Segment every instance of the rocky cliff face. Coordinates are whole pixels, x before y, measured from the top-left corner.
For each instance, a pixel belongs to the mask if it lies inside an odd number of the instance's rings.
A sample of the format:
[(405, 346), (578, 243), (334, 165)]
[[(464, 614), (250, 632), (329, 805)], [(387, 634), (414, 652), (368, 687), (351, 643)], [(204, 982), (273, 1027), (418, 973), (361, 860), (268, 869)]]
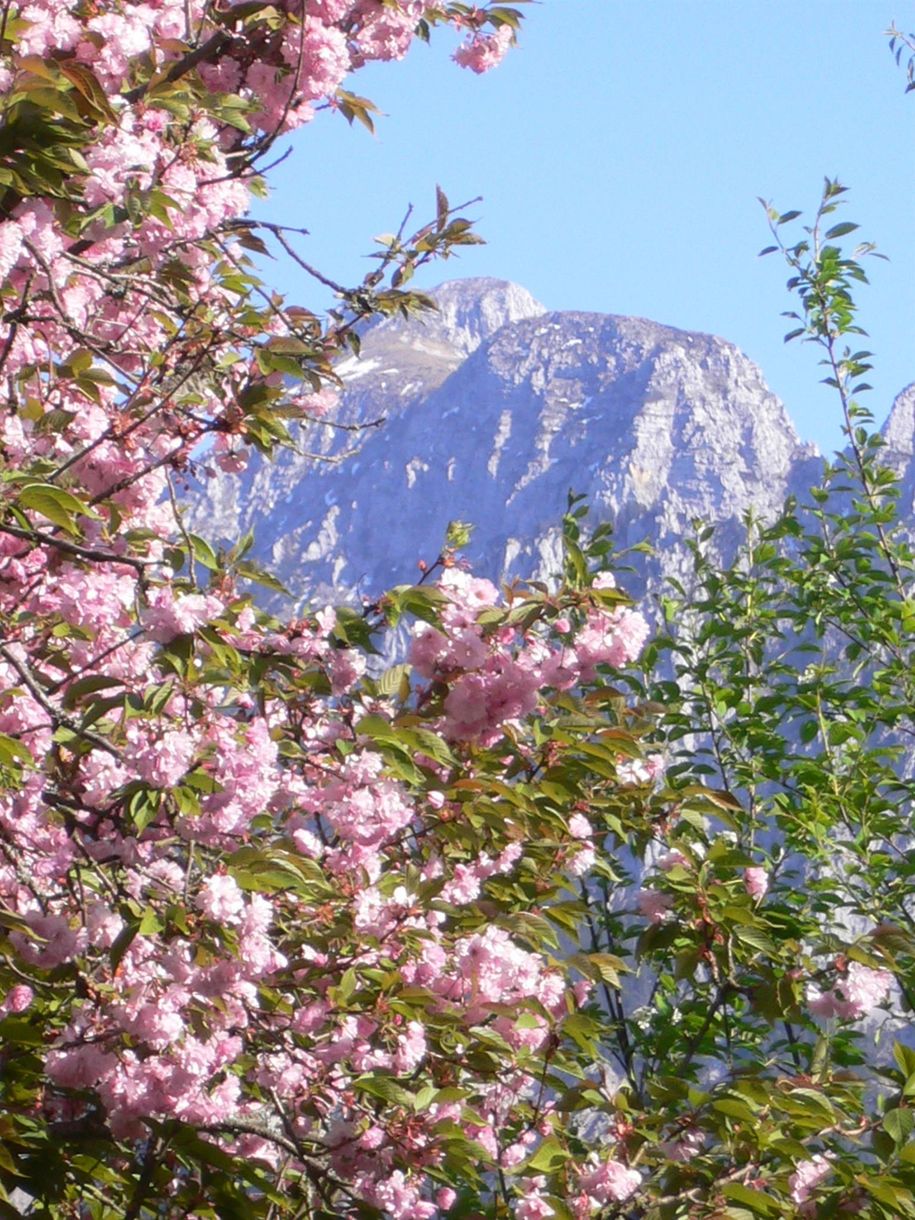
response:
[(915, 523), (915, 382), (898, 395), (882, 431), (889, 459), (901, 477), (900, 498), (900, 512), (904, 519)]
[[(480, 571), (494, 578), (518, 575), (548, 578), (559, 566), (559, 523), (569, 489), (587, 496), (596, 518), (613, 521), (620, 546), (650, 540), (657, 554), (642, 565), (636, 585), (687, 570), (685, 539), (696, 517), (718, 524), (722, 549), (734, 545), (741, 515), (751, 506), (764, 515), (775, 513), (789, 490), (801, 488), (814, 477), (820, 461), (813, 447), (801, 443), (781, 403), (768, 390), (759, 371), (736, 347), (719, 338), (685, 332), (640, 319), (577, 312), (547, 313), (523, 288), (479, 278), (447, 284), (436, 292), (440, 312), (405, 323), (390, 319), (367, 331), (361, 354), (338, 367), (345, 386), (340, 418), (363, 424), (384, 416), (385, 425), (357, 434), (356, 451), (331, 464), (286, 451), (272, 464), (255, 462), (244, 475), (213, 478), (193, 508), (196, 525), (209, 537), (230, 539), (253, 527), (258, 557), (298, 595), (375, 595), (386, 586), (415, 579), (417, 561), (437, 556), (448, 521), (458, 518), (477, 525), (467, 554)], [(341, 433), (318, 427), (301, 438), (304, 450), (341, 454)]]

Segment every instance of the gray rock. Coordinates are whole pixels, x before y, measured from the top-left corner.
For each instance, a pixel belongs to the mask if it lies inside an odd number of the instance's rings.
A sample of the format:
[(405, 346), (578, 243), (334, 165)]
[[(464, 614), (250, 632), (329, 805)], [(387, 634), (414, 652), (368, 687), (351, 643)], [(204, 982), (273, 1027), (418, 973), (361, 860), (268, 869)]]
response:
[[(800, 492), (814, 481), (823, 462), (814, 447), (801, 441), (780, 401), (769, 391), (758, 368), (734, 346), (721, 338), (679, 330), (641, 319), (577, 312), (548, 313), (521, 287), (500, 281), (477, 279), (447, 283), (434, 292), (440, 312), (407, 321), (391, 318), (367, 329), (360, 353), (337, 366), (345, 385), (339, 418), (350, 425), (385, 423), (353, 434), (316, 424), (300, 433), (301, 452), (284, 451), (272, 464), (255, 459), (243, 476), (213, 476), (191, 506), (192, 524), (212, 540), (231, 540), (253, 527), (257, 556), (300, 598), (374, 597), (390, 585), (415, 579), (418, 561), (436, 559), (450, 519), (470, 520), (477, 527), (466, 553), (478, 571), (495, 579), (548, 578), (560, 568), (560, 523), (569, 489), (588, 497), (595, 520), (611, 520), (621, 548), (649, 540), (656, 551), (649, 560), (637, 556), (633, 592), (641, 595), (667, 576), (685, 577), (690, 567), (685, 540), (697, 518), (717, 525), (718, 546), (725, 554), (738, 542), (741, 516), (751, 508), (764, 517), (774, 516), (789, 491)], [(901, 395), (886, 427), (887, 441), (915, 476), (915, 386)]]

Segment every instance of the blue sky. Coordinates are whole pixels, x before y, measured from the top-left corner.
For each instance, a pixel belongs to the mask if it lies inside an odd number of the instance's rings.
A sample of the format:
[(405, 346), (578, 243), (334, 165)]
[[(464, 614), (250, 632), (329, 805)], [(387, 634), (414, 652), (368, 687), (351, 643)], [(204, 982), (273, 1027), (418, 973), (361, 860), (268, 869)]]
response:
[[(825, 174), (850, 187), (844, 212), (892, 261), (870, 263), (872, 286), (860, 292), (861, 315), (877, 360), (869, 406), (881, 420), (897, 392), (915, 378), (915, 169), (912, 156), (915, 104), (881, 34), (892, 23), (915, 30), (915, 3), (901, 0), (546, 0), (530, 6), (519, 46), (498, 70), (480, 79), (449, 62), (455, 39), (444, 33), (432, 47), (416, 46), (403, 63), (376, 66), (353, 77), (351, 87), (383, 108), (375, 138), (328, 113), (295, 135), (292, 157), (271, 173), (274, 196), (257, 214), (310, 229), (302, 254), (341, 282), (360, 279), (373, 235), (394, 228), (410, 202), (419, 221), (430, 216), (437, 181), (455, 202), (482, 194), (473, 212), (487, 244), (423, 274), (421, 287), (459, 276), (490, 275), (521, 282), (549, 308), (630, 314), (726, 337), (757, 361), (804, 436), (829, 452), (841, 442), (836, 405), (818, 378), (814, 349), (783, 344), (786, 273), (774, 258), (756, 258), (769, 237), (758, 195), (782, 209), (814, 210)], [(277, 263), (267, 270), (268, 280), (315, 308), (329, 302), (294, 266)]]

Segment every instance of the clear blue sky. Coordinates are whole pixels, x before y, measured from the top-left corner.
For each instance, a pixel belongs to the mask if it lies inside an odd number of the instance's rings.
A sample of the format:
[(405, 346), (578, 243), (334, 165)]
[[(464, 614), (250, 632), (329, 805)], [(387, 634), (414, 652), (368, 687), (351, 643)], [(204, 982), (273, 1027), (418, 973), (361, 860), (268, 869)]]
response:
[[(915, 29), (913, 0), (546, 0), (530, 6), (519, 46), (496, 71), (480, 79), (449, 63), (455, 40), (445, 33), (433, 47), (415, 46), (404, 63), (376, 66), (353, 77), (351, 87), (383, 108), (376, 137), (327, 113), (295, 136), (293, 156), (271, 174), (275, 194), (257, 214), (309, 228), (304, 255), (338, 281), (357, 281), (374, 234), (395, 228), (408, 202), (421, 220), (431, 215), (434, 183), (440, 182), (453, 202), (481, 194), (477, 229), (489, 243), (425, 273), (421, 287), (459, 276), (490, 275), (521, 282), (548, 307), (637, 315), (731, 339), (759, 364), (804, 436), (830, 451), (841, 441), (835, 403), (818, 378), (813, 348), (783, 344), (786, 274), (774, 257), (757, 259), (769, 236), (757, 195), (810, 214), (826, 173), (850, 187), (845, 213), (892, 261), (871, 263), (872, 287), (860, 291), (861, 316), (877, 358), (870, 407), (881, 421), (897, 392), (915, 378), (915, 144), (915, 94), (907, 96), (882, 34), (893, 19), (902, 29)], [(328, 303), (294, 266), (277, 264), (266, 272), (271, 281), (316, 308)]]

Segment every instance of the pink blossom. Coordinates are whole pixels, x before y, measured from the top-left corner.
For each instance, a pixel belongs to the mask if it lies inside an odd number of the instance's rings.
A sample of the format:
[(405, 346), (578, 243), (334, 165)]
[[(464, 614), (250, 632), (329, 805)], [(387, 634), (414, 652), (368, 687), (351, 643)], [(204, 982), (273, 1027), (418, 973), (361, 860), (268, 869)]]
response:
[(455, 866), (453, 877), (442, 889), (441, 896), (444, 901), (460, 905), (469, 903), (479, 896), (481, 888), (480, 883), (480, 878), (476, 870), (472, 867), (460, 863)]
[(51, 1079), (65, 1087), (77, 1089), (96, 1086), (101, 1077), (112, 1069), (116, 1062), (115, 1057), (96, 1045), (90, 1043), (85, 1045), (51, 1052), (46, 1060), (46, 1069)]
[(429, 1220), (435, 1214), (436, 1208), (434, 1204), (422, 1201), (420, 1194), (419, 1184), (399, 1170), (378, 1178), (365, 1175), (358, 1182), (359, 1189), (364, 1198), (373, 1205), (389, 1213), (394, 1220)]
[(546, 1186), (546, 1179), (541, 1176), (531, 1178), (522, 1178), (517, 1183), (517, 1190), (521, 1197), (515, 1208), (515, 1214), (518, 1220), (542, 1220), (555, 1214), (553, 1209), (544, 1197), (543, 1192)]
[(293, 397), (291, 401), (303, 415), (311, 419), (317, 419), (325, 416), (336, 408), (340, 399), (339, 392), (332, 388), (326, 388), (319, 391)]
[(490, 742), (497, 739), (502, 725), (506, 722), (528, 714), (536, 706), (539, 690), (538, 676), (511, 658), (505, 656), (494, 658), (492, 664), (483, 670), (463, 675), (453, 685), (444, 702), (445, 713), (444, 730), (449, 737), (469, 740), (479, 738)]
[(135, 769), (140, 778), (154, 788), (167, 789), (175, 786), (187, 772), (196, 750), (195, 742), (184, 730), (166, 730), (157, 740), (138, 740), (125, 751), (125, 756)]
[(825, 1155), (817, 1154), (810, 1159), (799, 1162), (795, 1167), (795, 1171), (789, 1178), (788, 1184), (792, 1200), (798, 1205), (806, 1203), (815, 1189), (831, 1171), (832, 1167), (830, 1160)]
[(108, 949), (112, 946), (124, 927), (124, 922), (120, 915), (101, 902), (91, 903), (87, 913), (86, 928), (90, 942), (99, 949)]
[(14, 220), (7, 219), (0, 224), (0, 282), (6, 279), (24, 251), (24, 236), (21, 226)]
[(515, 841), (507, 845), (500, 853), (494, 862), (492, 868), (493, 873), (502, 875), (510, 872), (514, 866), (523, 855), (523, 848), (520, 842)]
[(893, 975), (885, 969), (874, 969), (852, 960), (848, 967), (846, 977), (838, 984), (853, 1011), (849, 1014), (856, 1018), (866, 1015), (886, 999), (893, 982)]
[(243, 472), (247, 467), (250, 456), (246, 449), (233, 447), (233, 440), (221, 433), (217, 438), (214, 446), (215, 460), (220, 470), (228, 474), (235, 474)]
[(570, 834), (579, 839), (587, 839), (591, 837), (593, 833), (593, 828), (587, 818), (579, 813), (575, 813), (570, 817), (568, 825)]
[(152, 591), (148, 605), (141, 617), (150, 638), (162, 643), (168, 643), (179, 635), (191, 633), (220, 612), (223, 606), (217, 597), (195, 593), (177, 595), (170, 589), (164, 586)]
[(575, 647), (582, 676), (586, 681), (594, 677), (597, 665), (602, 664), (618, 667), (634, 660), (638, 655), (648, 635), (648, 624), (641, 614), (626, 607), (611, 611), (595, 610), (589, 614), (586, 627), (577, 635)]
[(164, 1050), (181, 1039), (185, 1032), (185, 1021), (177, 1010), (171, 1006), (158, 1002), (142, 1006), (131, 1018), (125, 1022), (125, 1026), (139, 1039), (145, 1042), (154, 1049)]
[(413, 1020), (408, 1023), (406, 1032), (399, 1036), (397, 1049), (394, 1058), (394, 1067), (396, 1072), (402, 1075), (408, 1074), (415, 1070), (423, 1060), (427, 1052), (427, 1047), (424, 1027), (417, 1021)]
[(277, 746), (264, 719), (257, 716), (240, 732), (235, 724), (227, 719), (209, 727), (202, 747), (216, 746), (216, 754), (209, 759), (208, 771), (218, 783), (218, 790), (202, 800), (202, 817), (196, 817), (188, 827), (198, 837), (216, 841), (220, 835), (230, 835), (245, 831), (253, 819), (264, 812), (277, 789)]
[(673, 902), (671, 895), (654, 890), (641, 889), (636, 895), (636, 905), (639, 913), (651, 922), (656, 924), (665, 922), (670, 919)]
[(611, 1202), (624, 1202), (638, 1190), (642, 1181), (640, 1173), (615, 1160), (609, 1160), (599, 1164), (592, 1169), (582, 1174), (580, 1178), (580, 1186), (588, 1195), (602, 1205)]
[(63, 238), (54, 212), (46, 201), (39, 199), (25, 201), (17, 210), (16, 219), (24, 238), (46, 264), (51, 265), (58, 259), (63, 249)]
[(574, 983), (572, 989), (576, 1004), (580, 1007), (584, 1005), (588, 1000), (594, 989), (594, 984), (592, 980), (586, 979), (581, 979)]
[(299, 828), (293, 831), (293, 841), (298, 851), (312, 859), (318, 859), (324, 854), (324, 847), (317, 835), (305, 828)]
[(832, 990), (824, 992), (815, 987), (810, 987), (807, 996), (808, 1007), (812, 1015), (828, 1019), (846, 1016), (845, 1002), (836, 991)]
[(657, 867), (664, 872), (668, 872), (675, 867), (688, 867), (689, 863), (687, 857), (683, 853), (678, 850), (674, 849), (663, 854), (657, 858), (655, 862)]
[(769, 877), (767, 871), (761, 867), (754, 866), (746, 868), (743, 875), (745, 886), (748, 894), (756, 901), (761, 901), (767, 892), (769, 885)]
[(474, 33), (454, 52), (454, 59), (459, 65), (479, 74), (485, 73), (502, 62), (511, 43), (513, 35), (510, 26), (502, 25), (493, 34)]
[(235, 879), (226, 874), (214, 874), (204, 883), (197, 896), (196, 903), (199, 909), (209, 918), (215, 921), (232, 924), (238, 923), (245, 910), (244, 896)]
[[(336, 406), (333, 390), (302, 393), (256, 363), (263, 337), (305, 338), (324, 361), (341, 332), (276, 305), (266, 322), (254, 297), (237, 290), (251, 180), (244, 167), (250, 151), (309, 118), (363, 60), (402, 57), (429, 8), (422, 0), (305, 0), (225, 23), (199, 0), (34, 1), (15, 8), (0, 85), (32, 88), (40, 67), (16, 56), (43, 55), (84, 114), (67, 198), (22, 198), (0, 224), (0, 276), (15, 324), (3, 350), (4, 375), (17, 396), (0, 424), (5, 463), (84, 501), (77, 547), (53, 520), (46, 539), (0, 534), (0, 584), (10, 655), (34, 680), (0, 666), (0, 731), (22, 742), (33, 758), (22, 779), (0, 791), (6, 854), (0, 862), (0, 896), (15, 918), (10, 959), (40, 981), (11, 988), (0, 1009), (51, 1013), (41, 1056), (48, 1086), (35, 1122), (88, 1117), (115, 1142), (147, 1139), (156, 1124), (184, 1125), (233, 1154), (277, 1165), (271, 1141), (222, 1128), (229, 1117), (260, 1126), (271, 1090), (282, 1099), (291, 1131), (314, 1151), (317, 1169), (340, 1174), (350, 1204), (400, 1220), (426, 1220), (458, 1203), (456, 1189), (436, 1190), (442, 1144), (434, 1124), (468, 1123), (467, 1101), (441, 1101), (395, 1121), (380, 1098), (368, 1103), (351, 1084), (362, 1073), (393, 1073), (418, 1090), (429, 1080), (442, 1012), (467, 1051), (456, 1070), (472, 1104), (481, 1158), (521, 1167), (538, 1137), (514, 1122), (531, 1089), (530, 1063), (571, 1010), (566, 974), (513, 938), (488, 912), (445, 910), (447, 900), (502, 911), (528, 832), (499, 813), (477, 834), (474, 798), (451, 785), (472, 778), (476, 747), (506, 739), (498, 753), (513, 765), (526, 748), (523, 718), (537, 710), (547, 680), (568, 691), (595, 666), (635, 654), (638, 617), (593, 610), (580, 659), (572, 635), (586, 601), (535, 624), (498, 622), (499, 590), (459, 566), (443, 573), (439, 624), (416, 631), (414, 667), (432, 689), (416, 693), (408, 712), (365, 682), (365, 648), (340, 648), (329, 610), (283, 626), (252, 607), (231, 564), (203, 591), (175, 555), (189, 536), (172, 500), (204, 463), (239, 471), (251, 451), (243, 430), (259, 428), (259, 395), (275, 396), (280, 414), (316, 420)], [(477, 72), (499, 61), (512, 37), (507, 25), (484, 34), (485, 10), (439, 14), (470, 34), (457, 59)], [(359, 730), (366, 716), (411, 724), (424, 744), (398, 778), (383, 733)], [(573, 873), (589, 867), (595, 831), (577, 812), (557, 848)], [(504, 1038), (504, 1063), (480, 1079), (472, 1048), (484, 1028)], [(194, 103), (177, 123), (148, 81), (169, 82), (178, 63), (178, 86)], [(552, 1213), (543, 1181), (521, 1179), (519, 1216)], [(397, 983), (426, 990), (430, 1024), (402, 1016)], [(357, 976), (359, 1011), (340, 1011), (338, 987), (346, 969)], [(271, 893), (242, 892), (242, 870)], [(362, 1004), (383, 977), (385, 1004)], [(436, 750), (432, 733), (451, 735), (453, 745)], [(185, 73), (186, 46), (202, 49)]]
[(334, 94), (352, 65), (345, 35), (334, 27), (314, 18), (306, 18), (301, 32), (289, 27), (289, 36), (283, 51), (284, 57), (291, 67), (296, 67), (302, 60), (303, 68), (298, 84), (299, 90), (309, 101)]
[(660, 1149), (669, 1160), (680, 1163), (689, 1163), (703, 1149), (705, 1142), (705, 1137), (701, 1130), (694, 1128), (689, 1128), (682, 1132), (674, 1139), (666, 1141), (660, 1145)]
[(72, 959), (85, 950), (88, 937), (85, 929), (77, 926), (62, 914), (34, 914), (27, 917), (32, 935), (17, 931), (11, 932), (9, 938), (24, 960), (33, 965), (46, 969), (51, 969)]
[(663, 759), (658, 754), (642, 759), (627, 759), (620, 762), (617, 767), (617, 780), (622, 785), (644, 785), (653, 783), (663, 772)]
[(128, 771), (117, 759), (107, 752), (99, 749), (93, 749), (80, 760), (80, 775), (84, 785), (83, 798), (90, 806), (101, 806), (110, 801), (112, 795), (128, 778)]
[(808, 993), (808, 1005), (812, 1014), (825, 1018), (836, 1018), (848, 1020), (857, 1020), (868, 1015), (887, 998), (893, 982), (893, 974), (883, 969), (873, 969), (853, 960), (848, 966), (846, 976), (839, 979), (832, 990), (823, 992), (813, 986)]
[(533, 1130), (522, 1132), (518, 1140), (504, 1148), (500, 1157), (500, 1164), (504, 1167), (512, 1167), (518, 1165), (528, 1157), (537, 1138), (537, 1132)]
[(395, 60), (403, 57), (411, 45), (418, 20), (422, 16), (423, 6), (415, 0), (408, 0), (400, 5), (400, 11), (395, 8), (380, 8), (370, 11), (358, 35), (356, 42), (357, 62), (363, 59), (382, 60)]
[(0, 1011), (7, 1013), (19, 1014), (27, 1010), (32, 1004), (34, 997), (33, 989), (25, 984), (15, 984), (7, 993), (0, 1006)]
[(364, 674), (366, 670), (366, 661), (363, 655), (352, 649), (333, 650), (329, 659), (329, 667), (333, 692), (339, 694), (349, 690)]
[(459, 567), (452, 567), (444, 572), (440, 581), (440, 587), (458, 612), (456, 616), (445, 611), (446, 622), (466, 621), (460, 616), (464, 613), (474, 616), (480, 611), (496, 605), (499, 599), (499, 591), (490, 580), (474, 576), (469, 572)]
[(596, 860), (596, 850), (590, 845), (586, 845), (569, 857), (566, 863), (567, 870), (575, 876), (582, 876), (592, 868)]

